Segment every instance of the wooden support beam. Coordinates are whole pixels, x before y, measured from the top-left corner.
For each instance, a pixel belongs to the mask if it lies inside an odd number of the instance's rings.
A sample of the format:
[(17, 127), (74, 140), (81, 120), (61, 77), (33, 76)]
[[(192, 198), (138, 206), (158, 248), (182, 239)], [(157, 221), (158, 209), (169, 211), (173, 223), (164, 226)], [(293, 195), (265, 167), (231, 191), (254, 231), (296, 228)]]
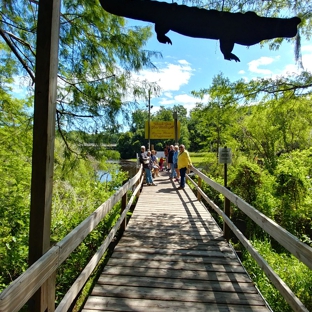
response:
[[(229, 227), (225, 221), (223, 223), (223, 231), (225, 239), (229, 242), (231, 237), (231, 231)], [(231, 215), (230, 208), (230, 201), (226, 196), (224, 199), (224, 212), (226, 216), (230, 218), (230, 213)], [(227, 163), (224, 163), (224, 187), (227, 187)]]
[[(202, 185), (202, 181), (201, 177), (198, 177), (198, 186), (201, 190)], [(197, 190), (197, 198), (200, 202), (201, 198), (201, 194), (199, 190)]]
[[(33, 141), (31, 196), (30, 222), (29, 245), (29, 265), (31, 265), (43, 255), (50, 247), (51, 210), (53, 177), (54, 153), (55, 125), (56, 102), (57, 88), (58, 54), (59, 44), (60, 12), (60, 0), (39, 0), (38, 18), (36, 60), (35, 90), (34, 105), (34, 118)], [(32, 298), (29, 303), (30, 305), (29, 309), (33, 312), (54, 311), (54, 305), (49, 302), (55, 298), (48, 289), (49, 281), (47, 281), (37, 292)]]
[[(121, 215), (126, 208), (127, 206), (128, 197), (127, 199), (127, 193), (125, 193), (122, 198), (121, 203)], [(121, 230), (124, 231), (126, 230), (127, 222), (127, 217), (126, 215), (121, 225)]]

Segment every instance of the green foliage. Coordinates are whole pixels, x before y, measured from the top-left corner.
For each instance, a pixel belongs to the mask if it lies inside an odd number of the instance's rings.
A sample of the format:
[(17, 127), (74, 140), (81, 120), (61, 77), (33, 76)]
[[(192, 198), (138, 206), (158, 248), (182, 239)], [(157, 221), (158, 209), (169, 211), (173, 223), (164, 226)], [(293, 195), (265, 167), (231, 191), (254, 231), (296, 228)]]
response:
[(0, 225), (0, 291), (23, 272), (27, 266), (28, 246), (29, 208), (29, 199), (31, 171), (31, 156), (32, 130), (29, 124), (29, 117), (23, 111), (24, 102), (12, 99), (9, 95), (2, 94), (0, 98), (0, 142), (1, 146), (0, 153)]
[(311, 219), (312, 215), (311, 211), (306, 204), (307, 202), (311, 202), (311, 198), (310, 191), (312, 186), (310, 176), (309, 176), (311, 168), (311, 156), (312, 149), (310, 148), (309, 150), (292, 152), (281, 156), (275, 173), (276, 179), (275, 196), (279, 198), (281, 202), (280, 207), (276, 216), (276, 221), (293, 234), (299, 237), (303, 235), (309, 235), (311, 232), (311, 226), (308, 225)]
[[(120, 205), (116, 205), (112, 211), (102, 220), (95, 230), (90, 233), (86, 238), (60, 267), (58, 271), (57, 279), (56, 284), (56, 302), (60, 301), (84, 268), (98, 249), (109, 232), (117, 220), (119, 216), (120, 209)], [(80, 223), (85, 218), (92, 213), (92, 210), (86, 209), (83, 217), (81, 214), (80, 220), (74, 220)]]
[[(108, 163), (104, 158), (101, 163), (90, 157), (85, 159), (73, 154), (67, 154), (63, 152), (67, 150), (62, 141), (58, 140), (55, 143), (57, 164), (55, 167), (55, 178), (53, 194), (52, 224), (51, 229), (51, 235), (54, 241), (59, 241), (64, 237), (112, 195), (117, 191), (115, 190), (121, 186), (126, 177), (123, 172), (114, 172), (111, 182), (100, 183), (98, 176), (98, 169), (109, 171), (114, 164)], [(99, 247), (107, 234), (118, 218), (120, 210), (120, 203), (114, 207), (114, 208), (96, 228), (76, 249), (58, 270), (56, 290), (57, 296), (57, 302), (61, 300), (63, 296)]]
[[(310, 269), (293, 256), (283, 253), (276, 253), (272, 248), (270, 242), (257, 240), (252, 242), (252, 243), (258, 251), (275, 271), (290, 288), (303, 303), (309, 311), (312, 309), (312, 276), (310, 273)], [(276, 289), (270, 282), (261, 269), (253, 259), (248, 252), (244, 252), (244, 257), (243, 264), (249, 273), (264, 297), (265, 297), (273, 311), (278, 312), (289, 312), (293, 311)]]
[(261, 170), (256, 164), (246, 161), (241, 163), (234, 169), (235, 173), (232, 172), (233, 177), (229, 185), (231, 190), (236, 194), (252, 205), (253, 205), (256, 200), (258, 191), (261, 187)]

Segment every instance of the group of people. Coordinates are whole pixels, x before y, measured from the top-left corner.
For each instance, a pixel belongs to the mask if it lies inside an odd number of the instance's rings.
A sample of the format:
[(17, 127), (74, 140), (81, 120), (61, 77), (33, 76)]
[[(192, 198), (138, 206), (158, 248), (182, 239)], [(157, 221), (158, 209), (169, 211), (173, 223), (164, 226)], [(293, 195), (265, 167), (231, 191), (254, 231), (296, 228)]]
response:
[[(179, 145), (181, 146), (175, 145), (166, 146), (165, 153), (167, 168), (166, 170), (169, 172), (169, 179), (173, 180), (180, 183), (178, 190), (184, 189), (185, 185), (185, 176), (188, 168), (192, 167), (192, 163), (189, 154), (185, 148), (183, 144)], [(145, 171), (146, 181), (147, 185), (156, 185), (153, 180), (152, 170), (154, 170), (155, 177), (159, 175), (159, 171), (163, 171), (163, 162), (161, 158), (158, 164), (156, 156), (156, 151), (152, 150), (146, 152), (145, 146), (141, 146), (141, 151), (139, 159), (142, 164)]]
[(147, 185), (151, 185), (156, 186), (157, 184), (153, 182), (152, 171), (153, 169), (157, 177), (159, 174), (159, 167), (157, 163), (157, 159), (155, 155), (157, 153), (153, 150), (154, 151), (148, 151), (146, 152), (145, 146), (141, 146), (141, 152), (139, 157), (140, 163), (144, 165), (143, 166), (145, 172), (145, 176)]

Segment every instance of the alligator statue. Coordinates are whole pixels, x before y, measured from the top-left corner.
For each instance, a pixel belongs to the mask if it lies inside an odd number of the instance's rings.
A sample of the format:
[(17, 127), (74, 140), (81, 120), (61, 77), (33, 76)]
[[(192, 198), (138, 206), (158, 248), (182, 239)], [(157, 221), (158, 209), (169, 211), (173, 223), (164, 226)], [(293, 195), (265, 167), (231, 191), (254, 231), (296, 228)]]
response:
[(213, 10), (209, 10), (170, 3), (147, 0), (100, 0), (102, 7), (108, 12), (120, 16), (155, 23), (155, 31), (159, 42), (166, 44), (172, 44), (170, 38), (165, 35), (169, 30), (188, 36), (198, 38), (215, 39), (220, 41), (220, 49), (226, 60), (231, 60), (240, 61), (238, 57), (232, 53), (235, 43), (238, 44), (248, 46), (256, 44), (261, 41), (281, 37), (285, 37), (289, 38), (294, 37), (297, 33), (297, 26), (301, 21), (299, 17), (285, 18), (276, 18), (260, 17), (255, 12), (235, 13)]

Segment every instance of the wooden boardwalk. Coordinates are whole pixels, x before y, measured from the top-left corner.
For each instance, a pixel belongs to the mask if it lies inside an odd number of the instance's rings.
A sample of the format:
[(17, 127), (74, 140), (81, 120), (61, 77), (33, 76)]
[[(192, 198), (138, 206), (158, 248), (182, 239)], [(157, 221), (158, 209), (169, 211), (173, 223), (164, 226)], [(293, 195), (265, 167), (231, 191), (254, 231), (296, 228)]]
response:
[(127, 228), (93, 290), (84, 307), (83, 312), (100, 311), (140, 311), (144, 312), (175, 311), (254, 311), (260, 312), (270, 311), (245, 271), (232, 248), (223, 237), (221, 230), (205, 207), (201, 204), (188, 186), (183, 190), (177, 191), (178, 185), (170, 180), (165, 172), (155, 180), (158, 186), (144, 186)]

